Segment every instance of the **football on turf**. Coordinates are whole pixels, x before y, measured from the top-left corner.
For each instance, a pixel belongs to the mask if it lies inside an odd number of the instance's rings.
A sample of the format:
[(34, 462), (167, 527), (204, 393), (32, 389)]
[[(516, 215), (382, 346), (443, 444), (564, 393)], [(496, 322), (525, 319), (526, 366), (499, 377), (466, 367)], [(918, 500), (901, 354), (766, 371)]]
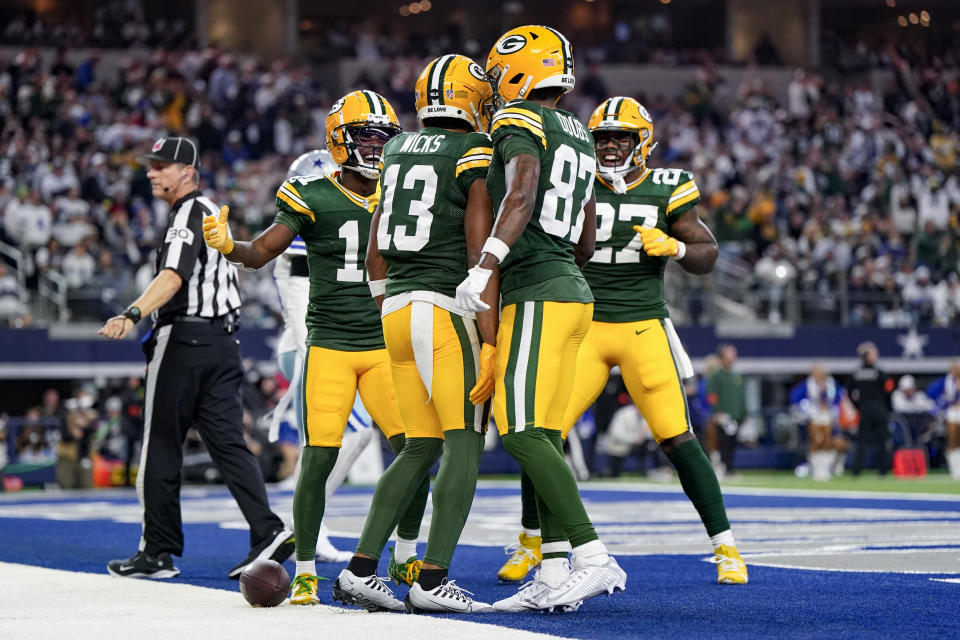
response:
[(253, 607), (275, 607), (284, 601), (289, 594), (290, 586), (290, 579), (288, 573), (282, 565), (272, 560), (266, 559), (261, 559), (253, 562), (245, 568), (241, 574), (239, 581), (240, 590), (246, 601)]

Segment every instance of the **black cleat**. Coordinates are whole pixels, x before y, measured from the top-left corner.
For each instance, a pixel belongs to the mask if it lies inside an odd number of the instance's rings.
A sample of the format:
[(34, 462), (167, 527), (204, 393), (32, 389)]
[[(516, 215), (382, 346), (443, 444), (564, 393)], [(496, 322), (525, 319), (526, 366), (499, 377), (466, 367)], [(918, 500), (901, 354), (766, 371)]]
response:
[(230, 570), (228, 577), (234, 579), (238, 579), (243, 571), (249, 564), (258, 559), (269, 559), (282, 564), (293, 554), (295, 547), (294, 534), (286, 529), (278, 529), (265, 538), (251, 549), (247, 557), (240, 563)]
[(152, 556), (143, 551), (139, 551), (130, 558), (111, 560), (107, 566), (108, 572), (115, 577), (165, 579), (177, 577), (180, 573), (179, 569), (174, 566), (170, 553), (162, 553), (156, 556)]

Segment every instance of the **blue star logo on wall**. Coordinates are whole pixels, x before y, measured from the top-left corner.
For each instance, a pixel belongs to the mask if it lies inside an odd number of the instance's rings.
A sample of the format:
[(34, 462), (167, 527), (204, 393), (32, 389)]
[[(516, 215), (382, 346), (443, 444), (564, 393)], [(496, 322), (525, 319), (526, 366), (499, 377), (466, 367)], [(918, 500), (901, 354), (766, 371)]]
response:
[(929, 341), (929, 337), (918, 333), (915, 327), (911, 327), (908, 333), (897, 336), (896, 341), (900, 344), (903, 349), (902, 357), (909, 359), (922, 359), (924, 356), (924, 347)]

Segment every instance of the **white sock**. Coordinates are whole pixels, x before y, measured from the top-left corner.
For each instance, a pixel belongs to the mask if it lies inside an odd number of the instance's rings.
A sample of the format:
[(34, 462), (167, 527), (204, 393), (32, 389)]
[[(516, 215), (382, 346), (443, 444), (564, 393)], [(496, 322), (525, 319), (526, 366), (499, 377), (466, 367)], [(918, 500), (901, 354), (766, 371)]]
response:
[(564, 558), (549, 558), (542, 561), (539, 571), (539, 579), (548, 585), (552, 588), (558, 587), (570, 573), (568, 561)]
[(584, 563), (588, 565), (595, 566), (606, 564), (609, 560), (609, 556), (605, 547), (599, 539), (572, 548), (572, 553), (580, 559)]
[(317, 575), (316, 567), (316, 563), (312, 560), (308, 561), (304, 561), (296, 560), (296, 575), (308, 574), (312, 576)]
[(714, 549), (722, 545), (735, 546), (735, 542), (732, 530), (728, 529), (709, 538)]
[(523, 528), (522, 530), (524, 535), (530, 537), (541, 537), (541, 532), (540, 528), (532, 529)]
[(397, 561), (401, 563), (406, 562), (409, 558), (417, 555), (417, 540), (406, 540), (398, 536), (395, 543), (394, 552), (394, 556)]

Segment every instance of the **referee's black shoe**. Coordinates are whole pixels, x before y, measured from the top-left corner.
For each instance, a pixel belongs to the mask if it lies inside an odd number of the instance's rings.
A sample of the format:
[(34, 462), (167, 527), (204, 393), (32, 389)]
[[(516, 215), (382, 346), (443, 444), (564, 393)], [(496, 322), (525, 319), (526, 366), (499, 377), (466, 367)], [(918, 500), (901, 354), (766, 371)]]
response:
[(162, 553), (155, 556), (150, 555), (143, 551), (139, 551), (130, 558), (111, 560), (107, 566), (108, 572), (116, 577), (164, 579), (177, 577), (180, 573), (179, 569), (175, 567), (169, 553)]
[(277, 529), (252, 548), (246, 558), (229, 572), (228, 576), (233, 579), (238, 579), (246, 566), (258, 559), (270, 559), (282, 564), (293, 554), (295, 547), (294, 534), (286, 529)]

